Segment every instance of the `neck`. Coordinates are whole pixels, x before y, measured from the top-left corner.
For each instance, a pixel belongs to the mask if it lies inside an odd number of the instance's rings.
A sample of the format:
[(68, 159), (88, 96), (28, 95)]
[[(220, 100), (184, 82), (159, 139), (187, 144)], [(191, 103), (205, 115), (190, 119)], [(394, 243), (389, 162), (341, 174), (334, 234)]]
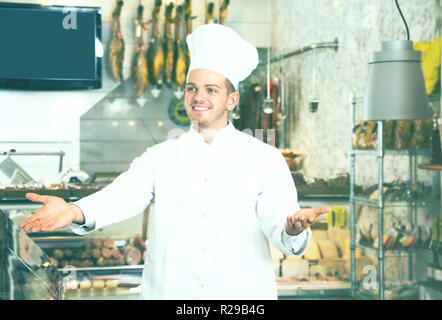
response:
[(197, 122), (192, 123), (192, 128), (203, 136), (204, 140), (207, 144), (210, 144), (212, 141), (213, 137), (217, 131), (218, 131), (228, 126), (228, 121), (227, 121), (224, 126), (216, 128), (207, 128), (203, 126)]

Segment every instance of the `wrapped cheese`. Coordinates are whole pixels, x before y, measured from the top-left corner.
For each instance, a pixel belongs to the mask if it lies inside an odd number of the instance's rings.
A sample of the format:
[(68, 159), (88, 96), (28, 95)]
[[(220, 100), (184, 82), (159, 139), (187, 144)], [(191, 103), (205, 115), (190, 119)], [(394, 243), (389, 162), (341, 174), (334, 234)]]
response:
[(323, 260), (319, 261), (319, 264), (325, 267), (326, 267), (326, 272), (327, 276), (338, 277), (342, 277), (346, 275), (346, 265), (345, 267), (346, 260), (342, 259), (334, 259), (328, 260), (330, 259), (326, 260)]
[(345, 237), (344, 242), (344, 244), (342, 252), (342, 257), (344, 258), (348, 258), (348, 260), (351, 256), (351, 247), (350, 249), (351, 242), (351, 238), (349, 237)]
[(314, 265), (310, 266), (309, 271), (310, 276), (315, 277), (321, 278), (325, 278), (327, 275), (327, 267), (323, 265), (319, 264), (318, 265)]
[(285, 260), (294, 261), (301, 261), (303, 260), (301, 256), (288, 256), (290, 255), (286, 256)]
[(308, 246), (304, 255), (304, 259), (309, 260), (317, 260), (321, 259), (321, 255), (317, 242), (314, 237), (312, 237), (309, 242)]
[(325, 240), (329, 240), (328, 234), (327, 230), (312, 230), (312, 237), (315, 238), (316, 241)]
[(339, 257), (339, 255), (336, 247), (332, 241), (328, 240), (319, 240), (318, 243), (321, 254), (324, 259), (335, 259)]
[(345, 253), (349, 252), (350, 248), (350, 242), (346, 243), (346, 238), (350, 239), (350, 230), (336, 227), (329, 227), (328, 232), (329, 239), (334, 243), (337, 248), (340, 255), (341, 256), (345, 256), (344, 251)]
[(282, 263), (282, 277), (287, 278), (304, 278), (308, 276), (309, 272), (309, 262), (306, 260), (295, 261), (293, 260), (284, 260)]

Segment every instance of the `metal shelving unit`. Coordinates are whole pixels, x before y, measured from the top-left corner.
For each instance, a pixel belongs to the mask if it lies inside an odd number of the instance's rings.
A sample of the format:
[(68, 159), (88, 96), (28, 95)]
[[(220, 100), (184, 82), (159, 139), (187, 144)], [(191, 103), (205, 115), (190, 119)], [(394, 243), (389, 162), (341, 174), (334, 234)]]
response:
[[(408, 185), (411, 189), (412, 184), (417, 181), (417, 171), (418, 165), (416, 161), (417, 156), (422, 156), (429, 155), (429, 150), (385, 150), (383, 144), (383, 122), (378, 120), (377, 127), (377, 150), (356, 150), (350, 142), (350, 227), (351, 239), (350, 243), (351, 255), (351, 290), (352, 296), (364, 299), (368, 296), (376, 298), (374, 294), (370, 292), (357, 293), (359, 284), (356, 278), (356, 259), (355, 255), (356, 247), (368, 251), (377, 256), (378, 267), (377, 271), (378, 291), (377, 298), (381, 300), (385, 299), (385, 285), (384, 262), (386, 254), (408, 257), (408, 266), (409, 280), (413, 280), (414, 261), (413, 257), (430, 252), (429, 250), (421, 249), (406, 250), (404, 249), (387, 249), (383, 248), (384, 214), (385, 207), (395, 206), (408, 207), (408, 222), (412, 222), (417, 213), (417, 208), (433, 204), (440, 205), (440, 200), (421, 200), (410, 197), (409, 199), (401, 201), (386, 201), (383, 193), (384, 185), (384, 157), (386, 153), (393, 155), (393, 156), (404, 155), (408, 156)], [(368, 199), (356, 194), (355, 190), (356, 186), (356, 172), (355, 165), (357, 155), (366, 156), (377, 156), (378, 169), (378, 199), (374, 200)], [(355, 209), (356, 205), (377, 207), (378, 213), (378, 247), (376, 248), (357, 244), (355, 238), (356, 233), (355, 226)], [(351, 135), (355, 124), (356, 106), (363, 99), (355, 97), (353, 93), (350, 98), (351, 130)]]

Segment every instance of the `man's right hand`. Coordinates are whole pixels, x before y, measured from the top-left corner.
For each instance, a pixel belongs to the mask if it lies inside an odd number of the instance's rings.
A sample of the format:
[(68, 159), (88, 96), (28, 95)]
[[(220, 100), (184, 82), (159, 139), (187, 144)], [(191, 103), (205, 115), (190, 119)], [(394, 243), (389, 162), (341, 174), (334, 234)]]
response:
[(26, 231), (37, 232), (41, 231), (50, 232), (69, 225), (73, 222), (81, 224), (85, 222), (84, 216), (80, 208), (72, 204), (68, 204), (61, 198), (53, 196), (45, 196), (32, 193), (28, 193), (24, 196), (30, 201), (43, 203), (43, 207), (38, 210), (30, 217), (22, 222), (19, 226)]

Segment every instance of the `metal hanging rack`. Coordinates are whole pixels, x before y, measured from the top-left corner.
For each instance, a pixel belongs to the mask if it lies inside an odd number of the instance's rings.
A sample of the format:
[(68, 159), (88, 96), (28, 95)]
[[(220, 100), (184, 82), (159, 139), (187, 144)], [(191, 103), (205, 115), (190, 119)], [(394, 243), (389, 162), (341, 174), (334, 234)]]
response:
[(67, 155), (64, 151), (56, 152), (18, 152), (14, 150), (16, 149), (12, 149), (8, 151), (0, 151), (0, 155), (5, 156), (59, 156), (59, 172), (62, 172), (63, 164), (63, 156)]
[(337, 38), (332, 42), (325, 42), (315, 43), (308, 46), (302, 47), (299, 49), (288, 53), (278, 57), (273, 58), (268, 61), (262, 61), (257, 65), (259, 66), (257, 67), (262, 66), (283, 60), (287, 59), (288, 58), (302, 54), (315, 49), (325, 49), (330, 48), (335, 50), (335, 52), (337, 51), (339, 46), (338, 40)]

